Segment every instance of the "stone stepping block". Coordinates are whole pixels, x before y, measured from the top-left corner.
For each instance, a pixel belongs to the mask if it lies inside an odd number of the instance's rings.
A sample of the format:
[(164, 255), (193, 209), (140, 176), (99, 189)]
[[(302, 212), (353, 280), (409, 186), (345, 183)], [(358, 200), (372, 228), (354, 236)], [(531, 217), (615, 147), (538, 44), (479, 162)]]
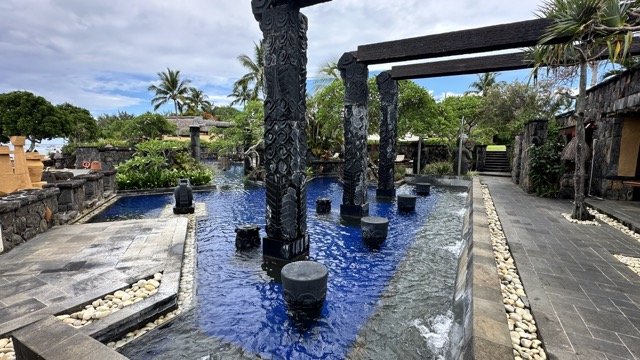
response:
[(316, 212), (319, 214), (327, 214), (331, 212), (331, 200), (327, 198), (318, 198), (316, 201)]
[(397, 196), (397, 200), (398, 210), (401, 212), (414, 212), (415, 210), (417, 197), (413, 195), (399, 195)]
[(326, 266), (320, 263), (312, 261), (299, 261), (286, 264), (281, 271), (281, 277), (285, 300), (291, 310), (317, 310), (321, 308), (326, 298), (328, 275), (328, 270)]
[(259, 233), (260, 227), (254, 224), (244, 224), (239, 226), (235, 228), (236, 236), (235, 244), (237, 250), (244, 250), (252, 248), (260, 245), (261, 241)]
[(423, 196), (427, 196), (431, 194), (430, 193), (431, 184), (427, 183), (417, 183), (416, 182), (415, 187), (416, 194)]
[(12, 334), (13, 342), (17, 360), (30, 360), (34, 359), (45, 360), (91, 359), (99, 360), (126, 360), (127, 358), (87, 335), (65, 324), (53, 316), (49, 316), (18, 330)]
[(382, 217), (369, 216), (361, 218), (361, 223), (362, 237), (365, 242), (370, 245), (377, 246), (381, 244), (387, 238), (388, 234), (389, 220)]

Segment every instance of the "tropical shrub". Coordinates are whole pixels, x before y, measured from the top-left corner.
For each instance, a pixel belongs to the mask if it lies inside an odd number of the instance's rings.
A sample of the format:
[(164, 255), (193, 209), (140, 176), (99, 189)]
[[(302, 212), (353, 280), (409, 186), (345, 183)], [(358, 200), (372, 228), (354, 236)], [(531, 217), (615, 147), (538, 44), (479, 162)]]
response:
[(449, 162), (434, 162), (436, 163), (427, 164), (422, 171), (423, 174), (428, 175), (438, 176), (451, 175), (453, 174), (453, 165)]
[(120, 165), (116, 177), (117, 184), (120, 189), (136, 189), (163, 188), (176, 186), (179, 179), (188, 178), (192, 185), (206, 185), (212, 180), (212, 171), (192, 158), (190, 154), (190, 144), (186, 142), (172, 141), (151, 140), (136, 145), (136, 152), (133, 158)]
[(532, 187), (534, 191), (538, 196), (545, 197), (555, 197), (558, 192), (561, 178), (563, 174), (563, 167), (561, 161), (561, 156), (562, 144), (557, 141), (552, 140), (548, 138), (544, 144), (530, 147), (530, 170), (529, 174)]

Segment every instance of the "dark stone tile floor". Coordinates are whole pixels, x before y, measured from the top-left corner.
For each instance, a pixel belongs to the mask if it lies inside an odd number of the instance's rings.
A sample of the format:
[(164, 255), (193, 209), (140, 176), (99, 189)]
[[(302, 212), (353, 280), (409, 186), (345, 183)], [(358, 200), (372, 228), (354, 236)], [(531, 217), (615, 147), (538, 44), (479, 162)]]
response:
[[(613, 254), (623, 254), (627, 256), (640, 257), (640, 242), (605, 224), (599, 226), (574, 224), (565, 220), (561, 214), (571, 212), (572, 203), (565, 200), (546, 199), (528, 195), (506, 178), (484, 177), (480, 180), (488, 185), (507, 239), (524, 284), (541, 335), (551, 359), (640, 359), (640, 277), (615, 258)], [(626, 218), (640, 223), (640, 219), (631, 215)]]

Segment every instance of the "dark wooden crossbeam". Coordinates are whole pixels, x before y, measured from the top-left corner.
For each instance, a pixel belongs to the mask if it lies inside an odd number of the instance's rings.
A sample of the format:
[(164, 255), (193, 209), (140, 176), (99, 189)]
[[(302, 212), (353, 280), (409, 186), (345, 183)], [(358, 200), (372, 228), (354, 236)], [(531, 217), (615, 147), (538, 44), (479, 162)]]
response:
[[(551, 23), (547, 18), (531, 20), (439, 34), (430, 35), (406, 39), (358, 46), (358, 61), (368, 64), (377, 64), (467, 54), (528, 47), (536, 45), (544, 34), (546, 29)], [(558, 38), (556, 42), (566, 40)]]
[[(460, 59), (431, 62), (417, 64), (397, 66), (392, 67), (391, 72), (392, 78), (397, 80), (427, 78), (480, 73), (524, 69), (533, 67), (533, 63), (526, 59), (526, 55), (522, 52), (515, 53)], [(640, 39), (635, 39), (630, 50), (630, 54), (634, 56), (640, 55)], [(599, 60), (604, 60), (608, 58), (608, 52), (604, 52)]]
[(301, 8), (307, 7), (315, 5), (326, 2), (333, 1), (331, 0), (295, 0), (298, 6)]
[(392, 78), (397, 80), (426, 78), (444, 76), (471, 74), (523, 69), (534, 66), (531, 62), (526, 61), (524, 53), (508, 54), (461, 59), (397, 66), (392, 67), (391, 72)]

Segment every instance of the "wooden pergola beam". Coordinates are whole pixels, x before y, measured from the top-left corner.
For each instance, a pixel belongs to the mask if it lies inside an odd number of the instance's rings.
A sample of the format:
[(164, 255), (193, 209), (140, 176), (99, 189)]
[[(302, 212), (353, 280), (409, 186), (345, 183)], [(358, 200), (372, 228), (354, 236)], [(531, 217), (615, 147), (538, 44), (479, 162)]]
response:
[[(552, 20), (546, 19), (531, 20), (438, 34), (358, 46), (358, 61), (367, 64), (378, 64), (458, 55), (527, 47), (537, 45)], [(559, 42), (566, 39), (559, 38), (554, 41)]]
[[(397, 80), (427, 78), (480, 73), (516, 70), (529, 68), (533, 67), (533, 63), (527, 59), (524, 52), (460, 59), (397, 66), (393, 66), (390, 72), (393, 78)], [(636, 38), (630, 49), (630, 55), (635, 56), (640, 54), (640, 41)], [(605, 60), (608, 58), (608, 52), (605, 52), (598, 60)]]
[(524, 53), (508, 54), (461, 59), (397, 66), (393, 66), (391, 70), (392, 78), (397, 80), (414, 79), (447, 76), (503, 71), (523, 69), (534, 66), (531, 62), (526, 61)]

